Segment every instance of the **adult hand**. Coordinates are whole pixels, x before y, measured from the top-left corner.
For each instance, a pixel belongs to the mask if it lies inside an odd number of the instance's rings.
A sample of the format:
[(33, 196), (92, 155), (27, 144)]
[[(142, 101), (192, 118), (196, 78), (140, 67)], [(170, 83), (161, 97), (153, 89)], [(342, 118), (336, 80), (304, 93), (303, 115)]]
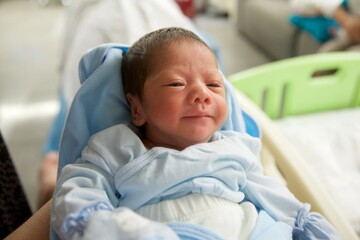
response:
[(334, 17), (337, 22), (343, 27), (350, 41), (354, 43), (360, 43), (360, 18), (357, 17), (346, 12), (342, 7), (338, 7), (335, 11), (334, 13)]
[(348, 15), (345, 21), (343, 26), (350, 40), (355, 43), (360, 43), (360, 18), (357, 17), (352, 15)]

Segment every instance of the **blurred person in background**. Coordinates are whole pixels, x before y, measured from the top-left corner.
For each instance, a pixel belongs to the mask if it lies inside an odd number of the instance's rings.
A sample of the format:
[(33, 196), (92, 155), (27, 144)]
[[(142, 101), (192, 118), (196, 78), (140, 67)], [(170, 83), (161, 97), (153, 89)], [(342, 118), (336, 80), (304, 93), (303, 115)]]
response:
[(344, 50), (360, 50), (360, 0), (291, 0), (290, 3), (294, 14), (289, 20), (301, 29), (307, 31), (320, 43), (324, 43), (318, 52), (324, 52)]

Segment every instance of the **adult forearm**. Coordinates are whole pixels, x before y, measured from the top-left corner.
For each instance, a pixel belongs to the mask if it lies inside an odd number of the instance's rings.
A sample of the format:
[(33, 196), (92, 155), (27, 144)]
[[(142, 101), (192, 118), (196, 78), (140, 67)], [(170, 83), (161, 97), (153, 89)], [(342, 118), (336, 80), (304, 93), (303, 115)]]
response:
[(357, 17), (347, 12), (344, 8), (340, 7), (339, 7), (335, 10), (334, 14), (334, 18), (345, 30), (350, 41), (354, 42), (355, 43), (360, 43), (360, 18)]
[(340, 7), (337, 7), (334, 12), (333, 16), (336, 21), (342, 26), (345, 27), (346, 24), (348, 20), (349, 16), (347, 12), (346, 12), (344, 8)]
[(51, 200), (50, 200), (29, 219), (26, 222), (4, 239), (7, 240), (30, 239), (40, 239), (44, 240), (49, 239), (50, 233), (49, 234), (50, 228), (50, 212)]

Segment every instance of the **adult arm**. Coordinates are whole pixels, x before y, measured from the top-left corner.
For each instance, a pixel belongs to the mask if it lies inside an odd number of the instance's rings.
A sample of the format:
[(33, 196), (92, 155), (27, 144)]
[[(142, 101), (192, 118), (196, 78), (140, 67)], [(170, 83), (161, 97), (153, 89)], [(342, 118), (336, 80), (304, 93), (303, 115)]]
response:
[(23, 224), (8, 236), (4, 239), (7, 240), (30, 239), (42, 239), (44, 240), (49, 239), (50, 233), (49, 235), (50, 223), (50, 212), (51, 200), (48, 202), (35, 213), (34, 213), (32, 217), (30, 218)]
[(338, 7), (334, 12), (333, 16), (336, 21), (344, 28), (350, 40), (355, 43), (360, 43), (360, 18), (347, 12), (344, 8), (340, 7)]

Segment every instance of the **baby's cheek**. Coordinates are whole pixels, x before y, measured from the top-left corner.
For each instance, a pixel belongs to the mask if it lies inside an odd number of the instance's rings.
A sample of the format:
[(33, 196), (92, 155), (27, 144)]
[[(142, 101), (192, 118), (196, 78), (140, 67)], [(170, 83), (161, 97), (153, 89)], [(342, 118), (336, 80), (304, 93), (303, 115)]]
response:
[(161, 119), (166, 122), (173, 123), (171, 122), (175, 122), (176, 118), (178, 115), (176, 110), (177, 110), (176, 106), (158, 106), (157, 108), (153, 109), (154, 115), (155, 115), (157, 119)]
[(217, 114), (219, 117), (219, 121), (222, 123), (224, 123), (226, 119), (228, 110), (227, 107), (226, 101), (224, 100), (222, 101), (221, 101), (219, 105), (217, 110)]
[(220, 106), (222, 113), (223, 111), (223, 114), (225, 117), (226, 118), (228, 110), (228, 107), (226, 103), (226, 101), (224, 98), (223, 102), (222, 100)]

